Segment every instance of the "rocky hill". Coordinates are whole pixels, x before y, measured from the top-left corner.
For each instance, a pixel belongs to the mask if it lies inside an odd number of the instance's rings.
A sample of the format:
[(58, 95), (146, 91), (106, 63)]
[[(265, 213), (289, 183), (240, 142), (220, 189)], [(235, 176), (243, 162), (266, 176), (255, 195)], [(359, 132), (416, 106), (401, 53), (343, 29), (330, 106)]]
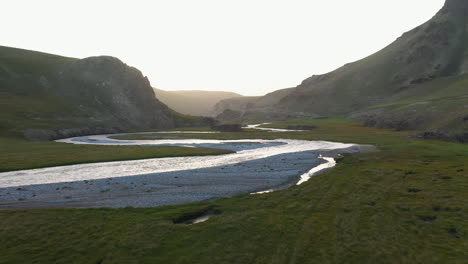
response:
[(213, 107), (211, 111), (213, 116), (218, 117), (222, 114), (227, 111), (228, 112), (230, 111), (235, 112), (238, 117), (242, 116), (248, 109), (250, 109), (251, 105), (256, 102), (256, 100), (260, 98), (259, 96), (243, 96), (245, 97), (241, 97), (226, 99), (220, 101)]
[(255, 96), (225, 99), (221, 101), (214, 106), (212, 111), (214, 116), (219, 120), (240, 121), (247, 116), (251, 119), (265, 120), (272, 119), (286, 119), (290, 117), (289, 113), (286, 111), (281, 111), (278, 109), (272, 112), (271, 107), (277, 104), (295, 88), (287, 88), (270, 93), (264, 96)]
[(239, 98), (243, 96), (234, 92), (212, 91), (184, 90), (180, 91), (168, 91), (159, 89), (155, 89), (155, 93), (157, 98), (172, 109), (180, 113), (188, 115), (197, 116), (212, 116), (213, 112), (212, 110), (215, 105), (222, 100), (230, 98)]
[(138, 128), (171, 128), (177, 125), (185, 125), (191, 122), (173, 111), (155, 98), (153, 90), (148, 79), (138, 70), (125, 64), (116, 58), (103, 56), (80, 59), (69, 58), (37, 52), (6, 47), (0, 47), (0, 120), (0, 135), (23, 135), (31, 139), (51, 139), (85, 134), (114, 132)]
[(270, 116), (285, 116), (333, 116), (350, 117), (362, 120), (369, 125), (406, 130), (421, 130), (426, 137), (444, 137), (468, 142), (468, 0), (447, 0), (444, 6), (430, 21), (404, 34), (394, 42), (375, 54), (356, 62), (348, 64), (328, 74), (312, 76), (293, 89), (288, 90), (281, 100), (268, 105), (250, 104), (249, 108), (244, 110), (241, 118), (246, 119), (255, 118), (261, 113), (268, 112)]

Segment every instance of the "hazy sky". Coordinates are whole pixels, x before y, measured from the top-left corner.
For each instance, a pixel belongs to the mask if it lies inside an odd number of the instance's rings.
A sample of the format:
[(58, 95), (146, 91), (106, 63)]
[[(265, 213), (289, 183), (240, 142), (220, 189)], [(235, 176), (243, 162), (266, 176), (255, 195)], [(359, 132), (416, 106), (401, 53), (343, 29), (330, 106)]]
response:
[(403, 33), (428, 20), (443, 6), (444, 0), (395, 0), (387, 1), (365, 0), (285, 0), (281, 1), (269, 0), (187, 0), (145, 1), (129, 0), (125, 1), (87, 0), (75, 1), (53, 0), (2, 0), (0, 45), (30, 49), (79, 58), (98, 55), (110, 55), (118, 57), (126, 63), (139, 69), (148, 76), (153, 86), (167, 90), (225, 90), (238, 92), (245, 95), (260, 95), (278, 89), (296, 86), (304, 79), (314, 74), (326, 73), (349, 62), (365, 57), (389, 44)]

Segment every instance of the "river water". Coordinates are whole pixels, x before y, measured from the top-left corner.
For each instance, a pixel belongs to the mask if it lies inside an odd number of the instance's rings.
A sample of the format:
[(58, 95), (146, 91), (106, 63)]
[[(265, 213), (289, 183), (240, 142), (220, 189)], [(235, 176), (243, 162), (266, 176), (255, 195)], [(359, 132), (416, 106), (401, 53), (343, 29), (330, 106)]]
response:
[[(118, 207), (129, 206), (144, 207), (200, 201), (246, 193), (265, 192), (305, 182), (318, 171), (333, 167), (335, 163), (331, 156), (346, 152), (357, 152), (359, 148), (355, 145), (332, 142), (281, 139), (273, 140), (216, 140), (194, 139), (126, 140), (111, 139), (109, 135), (96, 135), (58, 140), (65, 143), (78, 144), (144, 146), (179, 146), (215, 148), (231, 150), (236, 153), (214, 156), (179, 157), (83, 164), (0, 173), (0, 208), (34, 207), (97, 207), (101, 206)], [(211, 132), (200, 132), (172, 131), (159, 133), (193, 133), (195, 139), (197, 133), (213, 133)]]

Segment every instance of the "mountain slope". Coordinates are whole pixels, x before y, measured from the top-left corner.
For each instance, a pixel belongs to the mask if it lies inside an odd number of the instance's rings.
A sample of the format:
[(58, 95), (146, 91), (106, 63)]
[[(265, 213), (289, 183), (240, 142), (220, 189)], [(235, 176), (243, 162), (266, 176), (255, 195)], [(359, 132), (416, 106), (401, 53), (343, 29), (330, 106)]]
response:
[[(349, 64), (329, 74), (308, 78), (292, 93), (282, 101), (282, 106), (295, 110), (329, 114), (342, 114), (371, 105), (385, 102), (389, 97), (408, 89), (411, 89), (419, 84), (440, 78), (459, 75), (468, 72), (468, 61), (466, 57), (468, 46), (466, 30), (468, 20), (467, 13), (460, 10), (466, 10), (467, 1), (449, 0), (446, 5), (433, 19), (419, 27), (406, 33), (392, 44), (375, 54), (357, 62)], [(453, 9), (454, 3), (461, 3), (461, 7)], [(308, 103), (298, 105), (297, 100)]]
[(168, 106), (172, 109), (180, 113), (188, 115), (197, 116), (212, 116), (212, 110), (215, 105), (222, 100), (230, 98), (234, 98), (243, 97), (239, 94), (231, 92), (205, 91), (168, 91), (157, 89), (155, 89), (156, 98)]
[(330, 73), (311, 77), (303, 81), (299, 86), (292, 90), (277, 103), (261, 106), (253, 103), (241, 118), (247, 119), (257, 116), (259, 112), (265, 112), (303, 116), (343, 116), (361, 119), (372, 125), (402, 129), (413, 129), (425, 131), (429, 134), (444, 134), (449, 137), (454, 136), (468, 139), (468, 125), (466, 121), (468, 116), (468, 88), (466, 84), (468, 69), (468, 0), (447, 0), (443, 8), (428, 22), (404, 34), (393, 43), (375, 54), (356, 62), (348, 64)]
[(0, 120), (0, 134), (9, 135), (21, 133), (30, 139), (48, 139), (93, 133), (101, 133), (119, 131), (134, 128), (170, 128), (180, 123), (181, 116), (176, 114), (165, 105), (155, 99), (153, 90), (147, 78), (138, 70), (128, 66), (116, 58), (103, 56), (80, 59), (69, 58), (43, 53), (0, 46)]
[[(247, 97), (226, 99), (221, 101), (213, 107), (213, 113), (219, 120), (240, 121), (246, 114), (250, 118), (256, 119), (257, 118), (262, 120), (267, 119), (276, 119), (287, 118), (289, 117), (287, 112), (271, 111), (270, 106), (273, 106), (277, 104), (295, 88), (288, 88), (275, 91), (264, 96), (253, 96)], [(255, 112), (250, 111), (254, 106)]]

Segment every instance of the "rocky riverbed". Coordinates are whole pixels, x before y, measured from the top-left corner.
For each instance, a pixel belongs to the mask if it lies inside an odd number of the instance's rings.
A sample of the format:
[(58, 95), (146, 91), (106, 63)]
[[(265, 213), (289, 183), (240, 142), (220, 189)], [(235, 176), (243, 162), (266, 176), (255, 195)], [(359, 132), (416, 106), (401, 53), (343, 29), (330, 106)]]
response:
[(67, 139), (61, 142), (80, 144), (93, 144), (142, 145), (146, 146), (171, 145), (196, 146), (229, 149), (236, 151), (235, 153), (217, 156), (167, 158), (86, 164), (0, 173), (0, 209), (17, 208), (44, 208), (67, 207), (79, 208), (102, 207), (149, 207), (209, 200), (221, 197), (227, 197), (244, 193), (251, 193), (288, 187), (302, 181), (300, 176), (306, 174), (312, 169), (328, 161), (319, 156), (333, 157), (341, 153), (353, 153), (361, 151), (358, 145), (319, 141), (287, 140), (204, 140), (176, 139), (154, 140), (128, 140), (122, 141), (108, 138), (111, 134)]

